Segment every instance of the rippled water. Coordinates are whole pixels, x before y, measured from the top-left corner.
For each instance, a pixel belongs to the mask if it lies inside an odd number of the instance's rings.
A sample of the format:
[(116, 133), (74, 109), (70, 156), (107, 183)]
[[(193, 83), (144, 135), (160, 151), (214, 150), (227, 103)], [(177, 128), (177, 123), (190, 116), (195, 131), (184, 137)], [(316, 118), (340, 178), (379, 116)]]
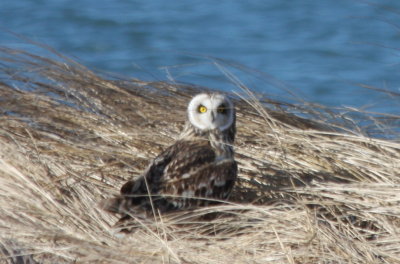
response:
[[(309, 0), (299, 1), (226, 1), (132, 1), (127, 0), (105, 1), (83, 0), (77, 1), (55, 0), (0, 0), (0, 26), (46, 44), (92, 68), (150, 80), (159, 79), (172, 79), (224, 90), (239, 90), (230, 83), (225, 71), (230, 71), (253, 90), (265, 93), (272, 97), (286, 98), (287, 94), (282, 88), (288, 89), (308, 100), (332, 106), (368, 106), (370, 110), (399, 114), (400, 101), (387, 104), (388, 97), (357, 87), (359, 83), (387, 89), (399, 93), (400, 69), (400, 1), (382, 0), (373, 2), (360, 0), (313, 1)], [(32, 48), (6, 32), (1, 32), (1, 44), (26, 49)]]

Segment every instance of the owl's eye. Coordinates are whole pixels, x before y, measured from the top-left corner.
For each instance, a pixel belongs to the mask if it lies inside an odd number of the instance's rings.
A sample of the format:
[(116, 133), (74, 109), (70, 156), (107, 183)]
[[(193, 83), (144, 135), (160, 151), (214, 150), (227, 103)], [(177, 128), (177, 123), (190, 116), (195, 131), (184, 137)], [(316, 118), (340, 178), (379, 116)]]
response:
[(217, 112), (223, 114), (225, 114), (227, 110), (225, 106), (226, 105), (221, 104), (223, 105), (221, 105), (217, 108)]
[(207, 108), (205, 106), (201, 105), (198, 107), (198, 112), (203, 113), (207, 112)]

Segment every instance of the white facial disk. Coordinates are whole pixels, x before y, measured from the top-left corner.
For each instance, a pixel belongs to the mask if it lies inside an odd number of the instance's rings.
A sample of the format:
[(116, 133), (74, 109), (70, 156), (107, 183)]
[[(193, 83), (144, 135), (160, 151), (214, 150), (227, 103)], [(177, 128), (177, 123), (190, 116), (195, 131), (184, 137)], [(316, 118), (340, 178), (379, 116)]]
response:
[(191, 124), (198, 128), (202, 130), (210, 130), (218, 128), (221, 131), (225, 130), (233, 124), (234, 120), (234, 108), (233, 104), (228, 97), (222, 94), (200, 94), (195, 96), (190, 102), (188, 108), (188, 117)]

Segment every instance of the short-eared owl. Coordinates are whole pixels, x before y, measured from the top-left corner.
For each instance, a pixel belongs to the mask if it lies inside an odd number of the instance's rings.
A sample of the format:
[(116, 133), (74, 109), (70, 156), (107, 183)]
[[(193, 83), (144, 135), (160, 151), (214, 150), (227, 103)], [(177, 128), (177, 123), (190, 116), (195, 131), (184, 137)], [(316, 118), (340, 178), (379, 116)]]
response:
[(178, 140), (154, 159), (139, 178), (127, 182), (122, 186), (119, 196), (108, 200), (103, 204), (103, 208), (108, 211), (121, 214), (125, 217), (139, 213), (150, 213), (154, 211), (162, 213), (187, 208), (207, 205), (214, 200), (219, 200), (228, 198), (237, 176), (237, 165), (234, 159), (233, 145), (235, 134), (235, 111), (233, 103), (227, 96), (217, 93), (203, 93), (194, 97), (190, 102), (187, 109), (188, 120)]

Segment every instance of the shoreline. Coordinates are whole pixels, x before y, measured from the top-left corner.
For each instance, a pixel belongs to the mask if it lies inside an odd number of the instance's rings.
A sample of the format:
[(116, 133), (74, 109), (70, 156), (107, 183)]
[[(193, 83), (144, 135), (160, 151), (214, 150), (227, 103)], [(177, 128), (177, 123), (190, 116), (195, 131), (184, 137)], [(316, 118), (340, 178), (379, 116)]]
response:
[[(140, 174), (147, 165), (147, 161), (176, 139), (185, 119), (186, 104), (191, 96), (199, 91), (200, 87), (159, 82), (144, 82), (139, 80), (109, 81), (67, 58), (57, 61), (25, 52), (1, 48), (1, 74), (8, 77), (0, 80), (0, 107), (2, 111), (0, 135), (0, 231), (0, 243), (6, 248), (3, 259), (17, 252), (44, 263), (92, 262), (117, 263), (135, 261), (182, 263), (261, 262), (269, 261), (294, 263), (341, 262), (362, 263), (383, 260), (390, 263), (400, 261), (400, 243), (397, 238), (400, 231), (400, 202), (399, 197), (400, 141), (366, 137), (361, 127), (345, 117), (336, 116), (334, 124), (327, 122), (330, 112), (312, 108), (312, 104), (305, 103), (300, 106), (285, 106), (284, 102), (260, 101), (247, 89), (240, 96), (232, 94), (237, 108), (237, 139), (235, 143), (236, 157), (239, 164), (239, 180), (228, 204), (164, 217), (139, 227), (137, 232), (123, 239), (113, 236), (111, 226), (117, 218), (100, 210), (97, 206), (98, 202), (115, 194), (123, 182)], [(215, 212), (226, 212), (226, 216), (207, 221), (192, 222), (194, 216), (203, 216)], [(299, 109), (316, 117), (311, 120), (296, 116), (289, 109)]]

